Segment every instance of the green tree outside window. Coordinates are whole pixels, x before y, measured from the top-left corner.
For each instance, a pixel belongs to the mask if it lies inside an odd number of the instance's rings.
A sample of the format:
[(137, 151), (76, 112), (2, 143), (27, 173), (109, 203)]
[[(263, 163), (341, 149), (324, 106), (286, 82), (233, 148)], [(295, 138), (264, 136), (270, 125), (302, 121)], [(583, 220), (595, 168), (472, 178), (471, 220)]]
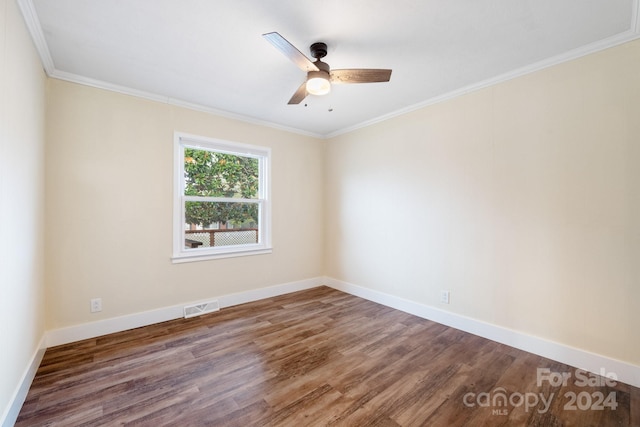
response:
[[(258, 199), (259, 171), (259, 160), (254, 158), (184, 147), (184, 162), (185, 196), (212, 197), (219, 197), (231, 199)], [(185, 205), (185, 220), (187, 224), (194, 224), (206, 228), (215, 223), (219, 223), (223, 229), (230, 225), (237, 226), (248, 224), (255, 227), (258, 222), (258, 205), (254, 203), (244, 203), (239, 200), (238, 202), (228, 201), (220, 202), (198, 201), (188, 201)]]

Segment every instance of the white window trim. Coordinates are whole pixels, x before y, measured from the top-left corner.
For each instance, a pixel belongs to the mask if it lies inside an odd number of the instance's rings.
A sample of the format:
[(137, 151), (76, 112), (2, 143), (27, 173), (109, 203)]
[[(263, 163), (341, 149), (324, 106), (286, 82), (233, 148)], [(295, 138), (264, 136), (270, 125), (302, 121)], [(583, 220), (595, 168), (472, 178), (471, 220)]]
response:
[[(198, 136), (179, 132), (174, 132), (174, 171), (173, 178), (174, 182), (173, 233), (173, 255), (171, 259), (173, 263), (180, 263), (272, 253), (271, 237), (270, 169), (271, 148), (255, 146)], [(184, 201), (190, 197), (184, 195), (184, 147), (207, 149), (232, 154), (254, 157), (259, 159), (259, 195), (258, 199), (243, 202), (260, 203), (259, 233), (258, 243), (254, 244), (185, 249), (184, 244), (185, 235), (184, 230)], [(223, 198), (212, 198), (212, 201), (224, 201)], [(229, 201), (238, 202), (238, 199), (229, 199)]]

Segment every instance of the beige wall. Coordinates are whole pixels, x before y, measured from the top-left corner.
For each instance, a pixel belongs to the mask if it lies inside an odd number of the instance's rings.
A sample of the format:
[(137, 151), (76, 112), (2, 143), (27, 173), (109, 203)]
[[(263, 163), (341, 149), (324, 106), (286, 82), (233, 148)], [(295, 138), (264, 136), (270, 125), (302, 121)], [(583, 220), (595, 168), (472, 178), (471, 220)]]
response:
[[(328, 143), (326, 165), (326, 273), (337, 279), (620, 360), (640, 365), (639, 307), (640, 292), (640, 41), (636, 41), (447, 101), (333, 139)], [(451, 290), (451, 305), (439, 304), (439, 290)]]
[[(46, 221), (48, 330), (214, 297), (317, 277), (323, 275), (323, 163), (324, 141), (164, 104), (56, 80), (49, 80), (49, 102), (47, 110), (47, 216)], [(272, 147), (273, 254), (179, 264), (172, 264), (173, 131), (183, 132), (244, 143)], [(103, 298), (103, 312), (93, 314), (89, 313), (89, 300), (96, 297)]]
[(39, 343), (44, 333), (43, 242), (44, 180), (44, 134), (45, 74), (14, 0), (0, 0), (0, 342), (2, 346), (0, 353), (0, 421), (1, 423), (17, 388), (38, 348)]

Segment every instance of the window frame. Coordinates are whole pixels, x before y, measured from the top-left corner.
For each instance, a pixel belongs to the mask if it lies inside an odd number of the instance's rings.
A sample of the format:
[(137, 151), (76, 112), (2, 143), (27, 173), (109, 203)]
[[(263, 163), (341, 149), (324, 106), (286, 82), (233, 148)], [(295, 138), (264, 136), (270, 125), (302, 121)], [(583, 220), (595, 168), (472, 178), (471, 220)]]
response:
[[(173, 178), (174, 182), (173, 233), (173, 250), (172, 263), (179, 263), (271, 253), (271, 214), (270, 191), (270, 175), (271, 149), (267, 147), (256, 146), (178, 132), (174, 132), (174, 171)], [(258, 159), (259, 176), (258, 191), (258, 199), (252, 199), (213, 197), (203, 197), (185, 196), (184, 161), (184, 153), (185, 147), (198, 149)], [(258, 230), (258, 242), (249, 244), (195, 248), (185, 249), (185, 205), (186, 201), (200, 201), (246, 203), (255, 203), (259, 205)]]

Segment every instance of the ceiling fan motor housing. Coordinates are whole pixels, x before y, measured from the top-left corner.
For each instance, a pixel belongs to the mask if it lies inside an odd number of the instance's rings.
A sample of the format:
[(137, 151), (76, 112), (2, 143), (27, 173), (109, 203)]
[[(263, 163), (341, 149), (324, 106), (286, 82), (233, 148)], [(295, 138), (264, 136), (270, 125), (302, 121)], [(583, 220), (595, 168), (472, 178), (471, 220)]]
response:
[(317, 43), (313, 43), (310, 47), (311, 56), (317, 59), (321, 59), (327, 55), (327, 47), (326, 43), (320, 42), (315, 42)]

